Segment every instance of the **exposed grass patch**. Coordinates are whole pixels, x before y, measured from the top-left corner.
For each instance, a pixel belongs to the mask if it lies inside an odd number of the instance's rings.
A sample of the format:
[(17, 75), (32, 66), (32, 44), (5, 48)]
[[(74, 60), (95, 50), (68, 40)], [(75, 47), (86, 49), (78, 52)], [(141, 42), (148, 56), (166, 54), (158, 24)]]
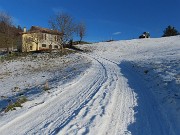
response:
[(13, 88), (12, 92), (16, 92), (20, 91), (20, 88), (16, 86), (16, 87)]
[(3, 79), (11, 74), (12, 73), (8, 71), (7, 73), (7, 71), (3, 73), (0, 73), (0, 79)]
[(0, 61), (2, 62), (16, 59), (20, 57), (23, 57), (28, 55), (30, 53), (24, 53), (14, 52), (10, 53), (12, 54), (8, 54), (1, 56), (0, 57)]
[(54, 50), (53, 52), (45, 51), (47, 52), (41, 51), (26, 52), (20, 53), (22, 52), (12, 52), (11, 54), (7, 54), (0, 56), (0, 62), (8, 61), (13, 60), (15, 60), (19, 58), (28, 56), (28, 55), (32, 57), (32, 60), (37, 59), (38, 59), (39, 56), (37, 54), (49, 53), (48, 57), (51, 58), (55, 58), (59, 57), (73, 53), (78, 52), (75, 50), (73, 50), (65, 48), (62, 50)]
[(48, 81), (47, 80), (44, 86), (44, 91), (46, 91), (50, 90)]
[(21, 97), (18, 99), (13, 103), (11, 103), (6, 107), (5, 112), (12, 111), (12, 110), (16, 110), (16, 107), (22, 107), (22, 104), (26, 102), (27, 100), (27, 98), (25, 97)]

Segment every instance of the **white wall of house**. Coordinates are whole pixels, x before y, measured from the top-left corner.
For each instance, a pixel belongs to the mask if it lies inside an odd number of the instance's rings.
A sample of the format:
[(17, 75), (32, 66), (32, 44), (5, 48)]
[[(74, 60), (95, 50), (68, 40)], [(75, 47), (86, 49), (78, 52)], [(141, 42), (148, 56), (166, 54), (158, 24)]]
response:
[(51, 49), (49, 48), (54, 49), (60, 48), (59, 47), (59, 46), (61, 42), (60, 36), (58, 35), (49, 34), (45, 33), (42, 33), (42, 39), (40, 43), (39, 44), (39, 48), (40, 50), (44, 48), (45, 49)]

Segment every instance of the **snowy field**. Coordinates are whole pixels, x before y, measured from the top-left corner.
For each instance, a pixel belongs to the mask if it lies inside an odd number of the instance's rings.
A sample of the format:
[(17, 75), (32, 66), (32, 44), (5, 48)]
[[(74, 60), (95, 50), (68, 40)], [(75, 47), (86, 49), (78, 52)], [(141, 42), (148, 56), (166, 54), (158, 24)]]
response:
[[(7, 61), (0, 63), (0, 134), (5, 135), (37, 134), (80, 135), (90, 134), (91, 135), (180, 135), (180, 43), (180, 36), (155, 39), (138, 39), (122, 41), (107, 42), (78, 46), (82, 49), (91, 50), (87, 53), (78, 53), (69, 55), (62, 57), (50, 57), (45, 54), (25, 57), (14, 61)], [(5, 112), (6, 106), (23, 96), (27, 98), (27, 102), (23, 103), (21, 107), (17, 107), (12, 111)]]

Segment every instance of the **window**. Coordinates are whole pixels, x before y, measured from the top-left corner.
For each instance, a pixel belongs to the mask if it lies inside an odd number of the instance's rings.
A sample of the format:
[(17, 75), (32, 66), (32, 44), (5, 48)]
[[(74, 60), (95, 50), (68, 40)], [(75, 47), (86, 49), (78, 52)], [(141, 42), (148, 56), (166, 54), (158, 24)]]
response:
[(54, 38), (55, 42), (57, 39), (57, 37), (55, 35)]
[(49, 45), (49, 49), (52, 49), (52, 45)]
[(58, 49), (58, 45), (54, 45), (54, 48), (57, 49)]
[(46, 38), (46, 34), (44, 34), (44, 38), (46, 41), (47, 36)]
[(43, 34), (41, 34), (41, 38), (43, 41)]
[(32, 46), (30, 46), (30, 50), (32, 50)]
[(59, 42), (60, 41), (60, 37), (58, 35), (57, 37), (57, 41)]
[(46, 44), (42, 44), (42, 47), (46, 47)]

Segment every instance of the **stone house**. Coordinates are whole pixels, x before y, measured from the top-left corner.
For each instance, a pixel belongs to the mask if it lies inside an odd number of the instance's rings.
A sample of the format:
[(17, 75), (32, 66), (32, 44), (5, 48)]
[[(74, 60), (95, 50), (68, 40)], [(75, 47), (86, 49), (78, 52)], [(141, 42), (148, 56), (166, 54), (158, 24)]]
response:
[(55, 30), (51, 30), (46, 28), (42, 28), (37, 26), (32, 26), (28, 32), (25, 27), (24, 30), (24, 31), (20, 33), (19, 34), (18, 47), (18, 51), (22, 52), (26, 52), (42, 50), (46, 50), (59, 49), (62, 44), (62, 38), (63, 34), (62, 33)]

